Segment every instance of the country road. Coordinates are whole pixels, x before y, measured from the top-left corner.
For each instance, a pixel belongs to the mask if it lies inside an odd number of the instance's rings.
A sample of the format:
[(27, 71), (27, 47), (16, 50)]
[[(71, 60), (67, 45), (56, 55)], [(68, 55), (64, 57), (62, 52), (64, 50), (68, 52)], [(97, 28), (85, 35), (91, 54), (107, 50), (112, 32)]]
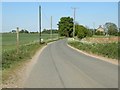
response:
[(118, 66), (92, 57), (88, 56), (85, 55), (74, 50), (67, 46), (67, 44), (66, 40), (60, 40), (48, 45), (47, 46), (42, 52), (39, 56), (37, 62), (32, 69), (32, 70), (29, 76), (24, 85), (25, 88), (117, 88), (118, 86)]

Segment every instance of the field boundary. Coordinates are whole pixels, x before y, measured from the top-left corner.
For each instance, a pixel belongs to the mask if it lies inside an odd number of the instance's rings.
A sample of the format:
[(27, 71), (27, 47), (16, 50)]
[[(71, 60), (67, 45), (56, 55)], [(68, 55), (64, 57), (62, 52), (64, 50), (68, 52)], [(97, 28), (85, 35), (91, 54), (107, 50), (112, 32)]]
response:
[(67, 45), (67, 46), (76, 51), (83, 54), (91, 57), (96, 58), (103, 61), (116, 65), (118, 65), (118, 60), (108, 58), (97, 55), (92, 53), (92, 54), (89, 53), (78, 49), (68, 44)]

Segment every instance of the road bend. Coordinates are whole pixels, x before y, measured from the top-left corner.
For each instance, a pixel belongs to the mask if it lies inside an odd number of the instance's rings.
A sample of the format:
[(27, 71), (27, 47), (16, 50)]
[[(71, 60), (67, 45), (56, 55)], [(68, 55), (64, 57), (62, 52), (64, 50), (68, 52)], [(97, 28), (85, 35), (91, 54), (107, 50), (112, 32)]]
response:
[(67, 40), (63, 39), (65, 40), (60, 40), (48, 45), (47, 46), (42, 52), (39, 56), (37, 62), (32, 69), (31, 73), (30, 74), (25, 83), (25, 88), (117, 88), (118, 86), (118, 66), (104, 61), (102, 60), (85, 55), (79, 52), (74, 50), (71, 48), (67, 46)]

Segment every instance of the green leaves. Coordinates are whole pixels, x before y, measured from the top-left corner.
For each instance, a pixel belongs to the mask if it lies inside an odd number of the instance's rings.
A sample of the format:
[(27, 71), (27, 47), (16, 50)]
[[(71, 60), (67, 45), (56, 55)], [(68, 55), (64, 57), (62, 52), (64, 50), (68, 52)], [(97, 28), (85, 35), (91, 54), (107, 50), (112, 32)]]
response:
[(117, 25), (113, 23), (109, 22), (108, 22), (104, 25), (105, 27), (106, 32), (110, 35), (117, 35), (118, 34)]
[(59, 32), (60, 35), (63, 36), (71, 37), (73, 35), (71, 34), (73, 31), (73, 18), (67, 17), (63, 17), (61, 18), (60, 19), (60, 20), (58, 24)]
[(74, 33), (78, 36), (77, 37), (81, 39), (87, 36), (92, 36), (92, 31), (91, 31), (85, 27), (81, 25), (76, 25), (76, 31), (75, 32), (77, 33)]

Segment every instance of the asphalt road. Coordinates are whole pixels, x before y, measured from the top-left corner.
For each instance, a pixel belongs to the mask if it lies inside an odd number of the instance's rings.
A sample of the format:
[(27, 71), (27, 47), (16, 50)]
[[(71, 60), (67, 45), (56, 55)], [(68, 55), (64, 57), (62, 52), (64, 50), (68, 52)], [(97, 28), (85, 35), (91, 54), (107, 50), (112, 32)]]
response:
[(118, 66), (98, 59), (87, 56), (72, 49), (67, 46), (66, 40), (60, 40), (58, 41), (48, 45), (42, 52), (39, 56), (37, 62), (33, 68), (28, 79), (27, 80), (25, 84), (25, 88), (117, 88), (118, 86)]

